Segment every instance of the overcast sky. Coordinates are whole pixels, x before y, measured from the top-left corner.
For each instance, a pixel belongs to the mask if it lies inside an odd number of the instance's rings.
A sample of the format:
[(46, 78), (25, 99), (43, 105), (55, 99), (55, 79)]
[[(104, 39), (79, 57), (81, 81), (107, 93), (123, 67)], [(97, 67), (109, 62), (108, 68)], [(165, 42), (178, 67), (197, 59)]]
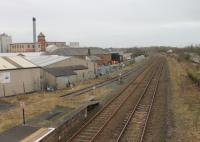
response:
[(37, 20), (37, 33), (42, 32), (45, 34), (48, 41), (66, 41), (67, 43), (71, 41), (79, 41), (82, 46), (120, 47), (143, 46), (159, 45), (182, 46), (190, 44), (200, 44), (200, 0), (0, 0), (0, 32), (5, 32), (12, 36), (14, 42), (32, 42), (32, 17), (35, 16)]

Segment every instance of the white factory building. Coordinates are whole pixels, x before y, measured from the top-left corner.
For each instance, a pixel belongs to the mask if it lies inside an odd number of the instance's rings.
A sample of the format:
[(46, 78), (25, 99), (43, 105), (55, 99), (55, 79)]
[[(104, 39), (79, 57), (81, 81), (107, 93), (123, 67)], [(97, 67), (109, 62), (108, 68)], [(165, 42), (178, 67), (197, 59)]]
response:
[[(68, 87), (69, 83), (77, 84), (81, 82), (95, 77), (95, 67), (93, 62), (88, 60), (82, 59), (76, 57), (70, 56), (48, 55), (44, 55), (44, 52), (32, 52), (28, 53), (0, 53), (0, 57), (1, 59), (0, 63), (1, 69), (0, 68), (1, 75), (0, 90), (1, 96), (7, 96), (21, 94), (35, 91), (40, 90), (46, 90), (50, 86), (56, 89), (63, 89)], [(18, 78), (19, 79), (18, 83), (6, 83), (4, 84), (2, 80), (6, 75), (12, 73), (13, 74), (12, 79)], [(38, 85), (37, 88), (31, 89), (26, 86), (35, 86)], [(15, 67), (9, 69), (9, 64), (14, 64)], [(29, 66), (24, 66), (23, 63), (29, 64)], [(25, 79), (29, 79), (28, 83), (26, 83)], [(34, 74), (37, 79), (33, 78)], [(10, 89), (8, 92), (8, 87)], [(14, 86), (13, 88), (13, 84), (15, 84)], [(5, 70), (4, 68), (5, 65)]]
[(3, 33), (4, 34), (0, 34), (0, 53), (7, 53), (7, 52), (10, 47), (11, 42), (12, 44), (12, 40), (11, 36), (8, 36), (7, 34)]
[(57, 89), (61, 89), (66, 88), (68, 83), (73, 83), (75, 84), (88, 79), (94, 78), (94, 68), (93, 64), (83, 59), (78, 58), (70, 56), (47, 55), (46, 55), (42, 55), (44, 56), (24, 56), (24, 58), (25, 58), (34, 64), (41, 67), (41, 84), (45, 85), (42, 87), (45, 88), (49, 86), (51, 86)]
[(0, 57), (0, 97), (4, 97), (21, 94), (24, 94), (32, 92), (38, 91), (41, 89), (40, 82), (40, 68), (22, 57), (18, 56), (7, 57), (3, 56), (5, 57)]

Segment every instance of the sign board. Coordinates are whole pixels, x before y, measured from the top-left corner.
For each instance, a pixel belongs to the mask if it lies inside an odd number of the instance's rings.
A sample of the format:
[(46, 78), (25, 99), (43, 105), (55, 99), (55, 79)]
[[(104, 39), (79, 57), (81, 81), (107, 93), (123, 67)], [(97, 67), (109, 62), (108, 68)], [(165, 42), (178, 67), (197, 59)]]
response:
[(10, 72), (3, 72), (1, 73), (0, 74), (0, 83), (10, 83), (11, 79), (10, 74)]

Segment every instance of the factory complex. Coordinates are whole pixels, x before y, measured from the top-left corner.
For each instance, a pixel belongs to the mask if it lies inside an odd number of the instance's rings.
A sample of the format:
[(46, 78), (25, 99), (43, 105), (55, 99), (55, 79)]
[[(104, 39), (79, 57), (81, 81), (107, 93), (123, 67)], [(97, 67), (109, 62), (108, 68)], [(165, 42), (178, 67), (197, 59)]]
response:
[(36, 38), (36, 19), (37, 18), (33, 17), (33, 42), (19, 43), (12, 43), (11, 37), (4, 33), (0, 35), (1, 50), (0, 57), (0, 97), (6, 97), (21, 94), (25, 94), (34, 92), (39, 91), (54, 91), (59, 89), (72, 88), (73, 86), (90, 79), (93, 79), (103, 75), (108, 74), (120, 68), (121, 64), (120, 63), (124, 60), (131, 60), (132, 58), (131, 53), (128, 54), (126, 53), (95, 47), (80, 47), (79, 42), (72, 42), (68, 45), (64, 42), (47, 41), (45, 36), (41, 31)]
[(113, 68), (117, 68), (114, 66), (122, 66), (120, 64), (123, 60), (123, 55), (117, 53), (106, 51), (100, 48), (58, 48), (60, 49), (51, 50), (44, 52), (37, 52), (3, 53), (0, 54), (0, 97), (4, 97), (21, 94), (25, 94), (34, 92), (39, 91), (54, 91), (58, 89), (63, 89), (71, 87), (80, 83), (87, 80), (96, 78), (103, 75), (114, 71)]

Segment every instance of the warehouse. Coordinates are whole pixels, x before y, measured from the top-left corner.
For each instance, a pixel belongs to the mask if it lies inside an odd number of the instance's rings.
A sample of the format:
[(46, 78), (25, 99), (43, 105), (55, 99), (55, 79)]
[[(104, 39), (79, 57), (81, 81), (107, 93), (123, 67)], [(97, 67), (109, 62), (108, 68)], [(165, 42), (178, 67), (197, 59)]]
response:
[(84, 47), (86, 48), (60, 48), (46, 53), (46, 54), (51, 55), (69, 56), (72, 56), (84, 59), (88, 56), (95, 56), (100, 58), (101, 59), (97, 61), (98, 65), (102, 65), (102, 64), (106, 65), (110, 63), (111, 63), (111, 55), (107, 50), (100, 48), (88, 48)]
[(81, 59), (69, 56), (65, 56), (51, 55), (44, 55), (40, 56), (25, 56), (23, 57), (35, 64), (41, 67), (45, 67), (49, 68), (54, 67), (61, 67), (70, 65), (74, 64), (72, 65), (78, 65), (82, 64), (86, 65), (86, 61)]
[(0, 97), (3, 97), (15, 95), (28, 93), (38, 91), (41, 89), (40, 84), (40, 68), (22, 57), (18, 56), (14, 56), (10, 57), (0, 57)]
[[(95, 67), (96, 67), (93, 62), (86, 60), (74, 57), (68, 56), (49, 55), (44, 55), (42, 56), (24, 56), (25, 58), (34, 64), (35, 64), (41, 67), (41, 80), (42, 88), (46, 88), (48, 85), (52, 85), (52, 80), (51, 82), (52, 76), (57, 77), (58, 77), (56, 73), (54, 76), (54, 73), (50, 74), (50, 75), (46, 73), (51, 68), (52, 71), (53, 69), (53, 72), (63, 72), (63, 68), (67, 69), (72, 68), (70, 69), (76, 73), (77, 74), (72, 76), (76, 76), (76, 79), (69, 77), (71, 75), (66, 73), (68, 80), (72, 82), (76, 83), (96, 77), (95, 76)], [(63, 88), (64, 85), (60, 85), (63, 87), (56, 87), (59, 88)], [(54, 84), (54, 86), (58, 86), (56, 85)]]
[(70, 86), (70, 84), (75, 84), (80, 81), (82, 81), (86, 79), (86, 72), (88, 68), (86, 66), (80, 65), (75, 65), (73, 66), (58, 67), (52, 68), (44, 68), (45, 72), (44, 72), (46, 80), (46, 84), (44, 84), (48, 87), (46, 88), (50, 88), (54, 90), (57, 89), (63, 89)]

